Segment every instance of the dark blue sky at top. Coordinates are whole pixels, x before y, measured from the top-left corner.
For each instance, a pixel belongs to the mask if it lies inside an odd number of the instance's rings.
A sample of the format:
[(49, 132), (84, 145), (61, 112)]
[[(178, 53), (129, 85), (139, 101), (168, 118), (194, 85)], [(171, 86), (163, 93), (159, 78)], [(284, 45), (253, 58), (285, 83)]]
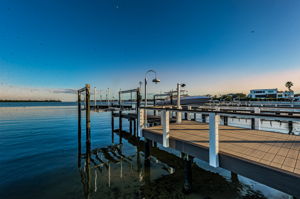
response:
[(126, 88), (137, 84), (143, 77), (146, 70), (150, 68), (156, 69), (163, 80), (173, 83), (182, 79), (180, 75), (184, 74), (192, 79), (203, 76), (216, 75), (221, 79), (224, 72), (241, 76), (274, 70), (279, 71), (299, 67), (300, 59), (300, 1), (282, 1), (238, 0), (234, 1), (226, 0), (126, 0), (68, 0), (22, 0), (2, 0), (0, 4), (0, 83), (24, 86), (74, 88), (79, 87), (88, 82), (94, 84), (105, 87)]

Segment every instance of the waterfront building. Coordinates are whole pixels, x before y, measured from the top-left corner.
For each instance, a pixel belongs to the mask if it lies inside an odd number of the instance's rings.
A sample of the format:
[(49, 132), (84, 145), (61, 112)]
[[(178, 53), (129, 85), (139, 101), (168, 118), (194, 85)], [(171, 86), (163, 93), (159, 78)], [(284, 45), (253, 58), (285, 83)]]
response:
[(294, 96), (294, 92), (292, 91), (280, 91), (276, 88), (272, 89), (256, 89), (250, 90), (250, 94), (249, 92), (248, 97), (253, 99), (262, 98), (269, 98), (286, 99), (293, 98)]

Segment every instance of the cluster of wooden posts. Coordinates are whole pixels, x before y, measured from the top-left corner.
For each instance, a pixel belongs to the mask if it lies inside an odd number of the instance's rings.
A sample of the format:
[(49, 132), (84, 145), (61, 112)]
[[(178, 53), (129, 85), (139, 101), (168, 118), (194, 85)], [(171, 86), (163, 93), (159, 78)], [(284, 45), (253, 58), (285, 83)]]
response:
[(91, 136), (91, 129), (90, 110), (90, 85), (88, 84), (86, 84), (84, 88), (79, 89), (77, 95), (78, 93), (78, 167), (80, 167), (81, 161), (81, 132), (82, 128), (81, 123), (81, 110), (82, 112), (81, 103), (81, 97), (83, 94), (85, 98), (85, 102), (86, 122), (86, 163), (89, 164), (90, 162), (90, 156)]

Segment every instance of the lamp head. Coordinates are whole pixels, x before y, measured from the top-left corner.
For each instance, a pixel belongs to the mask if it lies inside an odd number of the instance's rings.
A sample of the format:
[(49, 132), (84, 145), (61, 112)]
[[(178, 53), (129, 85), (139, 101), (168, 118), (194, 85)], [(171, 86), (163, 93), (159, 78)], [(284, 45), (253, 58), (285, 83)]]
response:
[(182, 82), (181, 87), (185, 87), (187, 85), (183, 83)]
[(156, 78), (155, 78), (151, 81), (154, 82), (156, 84), (160, 82), (160, 80)]

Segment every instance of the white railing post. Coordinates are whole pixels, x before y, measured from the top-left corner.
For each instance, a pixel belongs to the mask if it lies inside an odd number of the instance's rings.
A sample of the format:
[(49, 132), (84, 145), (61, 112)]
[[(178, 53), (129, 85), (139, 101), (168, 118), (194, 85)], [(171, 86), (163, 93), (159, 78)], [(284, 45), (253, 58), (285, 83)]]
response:
[(209, 116), (209, 165), (215, 167), (219, 167), (219, 159), (218, 155), (219, 151), (219, 126), (220, 116), (214, 113), (210, 113)]
[[(191, 118), (191, 113), (188, 112), (187, 115), (187, 120), (189, 120), (190, 122)], [(189, 109), (187, 110), (191, 110), (191, 106), (186, 107)]]
[[(256, 118), (254, 119), (255, 123), (254, 121), (255, 128), (256, 130), (260, 130), (261, 123), (261, 119), (260, 118)], [(259, 114), (260, 112), (260, 108), (256, 107), (254, 109), (254, 113)]]
[[(176, 124), (181, 124), (182, 122), (182, 112), (178, 111), (177, 113), (176, 111)], [(180, 107), (179, 109), (181, 109)]]
[(161, 123), (163, 131), (163, 146), (165, 147), (169, 147), (169, 116), (170, 118), (169, 113), (169, 111), (163, 110), (161, 113)]
[(144, 120), (145, 122), (144, 117), (144, 109), (139, 108), (138, 121), (138, 136), (141, 137), (142, 137), (142, 130), (144, 127)]

